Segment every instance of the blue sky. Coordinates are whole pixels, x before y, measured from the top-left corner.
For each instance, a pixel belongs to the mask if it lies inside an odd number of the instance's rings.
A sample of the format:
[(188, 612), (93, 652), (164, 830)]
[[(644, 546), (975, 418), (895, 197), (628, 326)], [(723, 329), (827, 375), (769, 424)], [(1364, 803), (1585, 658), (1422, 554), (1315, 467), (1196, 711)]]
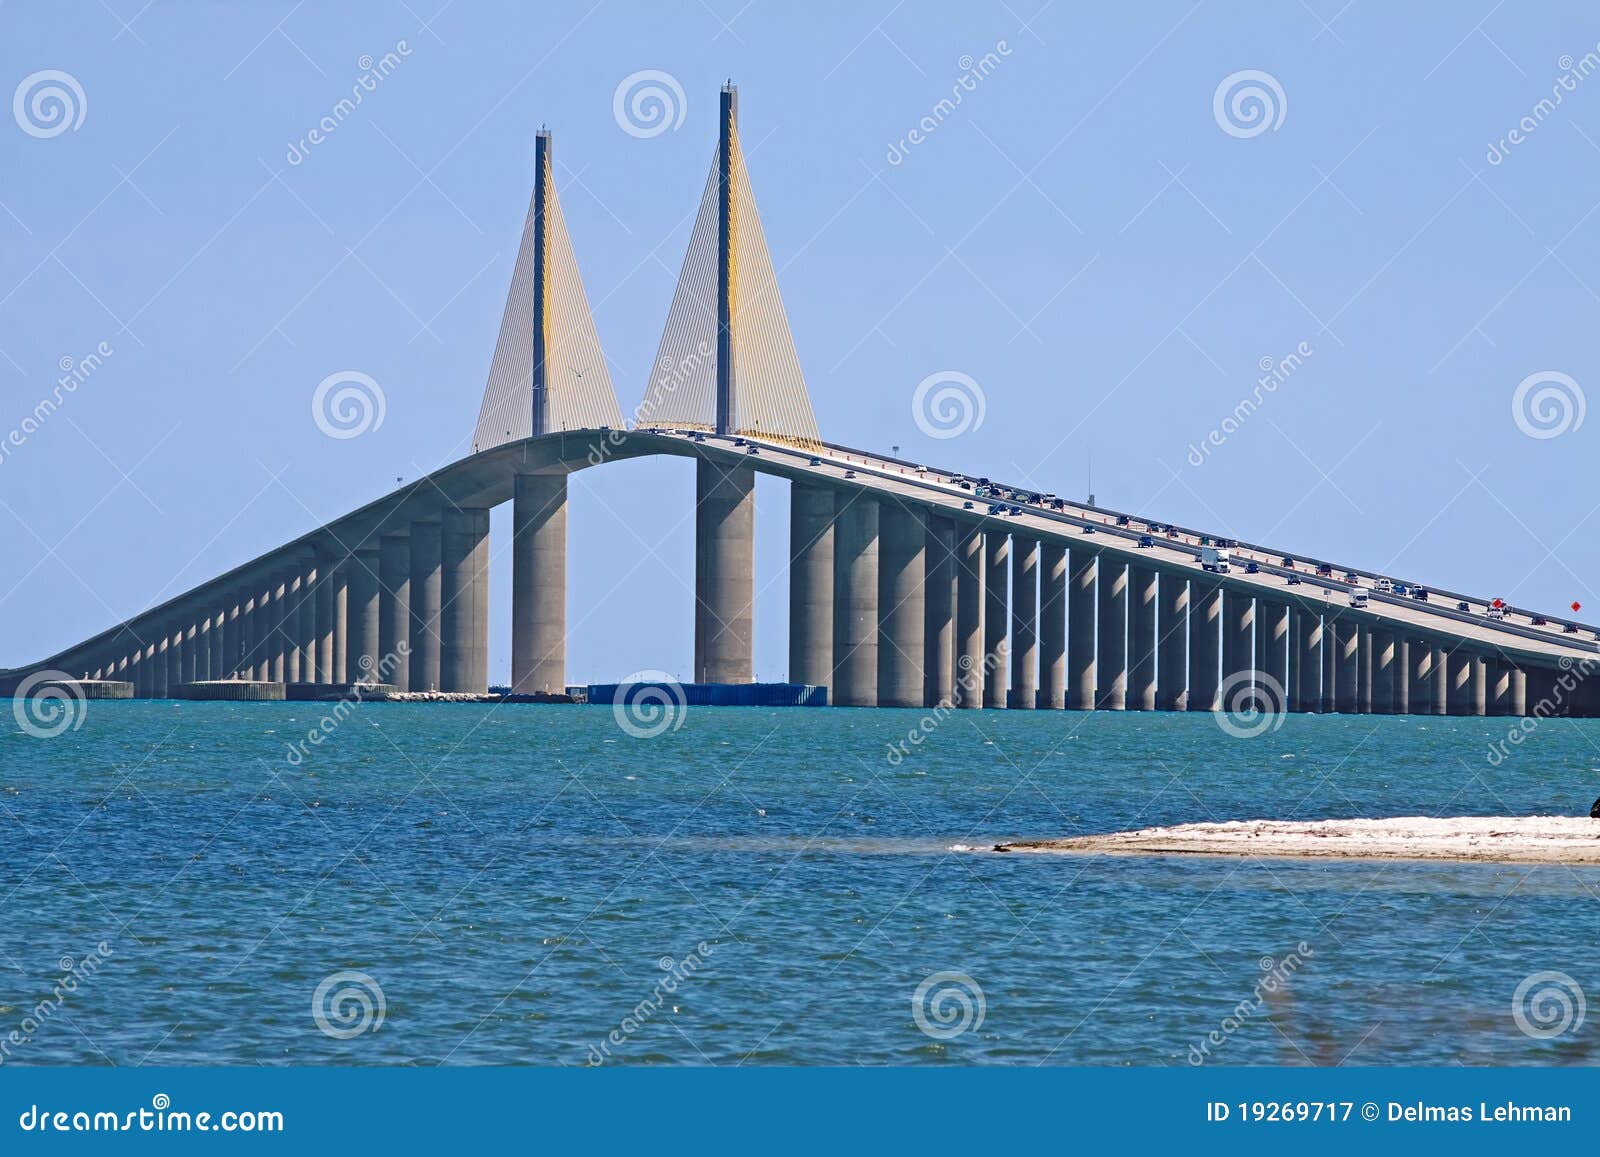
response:
[[(747, 160), (823, 435), (1082, 497), (1090, 466), (1101, 502), (1543, 608), (1599, 607), (1593, 462), (1600, 417), (1534, 438), (1514, 416), (1513, 394), (1530, 375), (1566, 374), (1577, 394), (1600, 383), (1600, 74), (1570, 79), (1600, 39), (1600, 22), (1585, 5), (1304, 3), (1095, 5), (1008, 3), (501, 3), (223, 4), (106, 2), (0, 7), (0, 79), (9, 93), (42, 69), (68, 73), (82, 90), (81, 123), (53, 135), (24, 112), (0, 120), (0, 440), (54, 391), (60, 365), (107, 344), (110, 356), (0, 463), (0, 665), (36, 660), (463, 454), (477, 413), (531, 182), (534, 129), (553, 128), (564, 209), (625, 411), (641, 397), (714, 143), (717, 86), (738, 81)], [(692, 646), (692, 468), (674, 461), (620, 464), (577, 476), (572, 497), (569, 676), (600, 680), (651, 667), (687, 673)], [(786, 494), (773, 483), (758, 490), (757, 675), (784, 675)], [(346, 441), (324, 436), (309, 409), (316, 383), (343, 369), (372, 375), (388, 402), (383, 426)], [(985, 393), (984, 424), (948, 440), (919, 433), (910, 406), (916, 383), (941, 370), (967, 373)], [(685, 93), (681, 124), (651, 137), (626, 133), (612, 112), (618, 83), (645, 68), (670, 73)], [(1224, 78), (1249, 69), (1275, 80), (1273, 128), (1218, 119), (1213, 100)], [(1254, 390), (1261, 363), (1304, 345), (1312, 353), (1196, 466), (1192, 452)], [(328, 137), (291, 164), (289, 152), (385, 52), (401, 59)], [(509, 571), (503, 553), (494, 570), (492, 679), (508, 673)], [(985, 53), (998, 62), (945, 114), (934, 110)], [(937, 126), (891, 162), (892, 147), (928, 116)], [(1533, 126), (1491, 163), (1488, 152), (1526, 117)]]

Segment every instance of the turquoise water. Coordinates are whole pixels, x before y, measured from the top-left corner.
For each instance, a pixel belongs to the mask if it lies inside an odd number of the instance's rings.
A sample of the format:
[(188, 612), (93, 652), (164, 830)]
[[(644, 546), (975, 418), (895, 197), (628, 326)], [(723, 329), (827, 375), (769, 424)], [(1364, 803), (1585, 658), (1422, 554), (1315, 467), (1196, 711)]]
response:
[[(48, 739), (24, 734), (0, 711), (0, 1061), (11, 1064), (577, 1064), (1190, 1064), (1206, 1052), (1215, 1063), (1594, 1063), (1600, 1059), (1600, 1010), (1547, 1040), (1520, 1031), (1511, 1004), (1524, 977), (1559, 970), (1600, 999), (1600, 871), (1562, 868), (975, 855), (950, 846), (1208, 819), (1423, 814), (1585, 814), (1600, 789), (1600, 723), (1551, 719), (1505, 759), (1487, 757), (1506, 720), (1297, 717), (1256, 738), (1231, 738), (1208, 716), (983, 712), (951, 715), (896, 765), (886, 755), (921, 712), (689, 708), (677, 729), (646, 739), (626, 734), (607, 707), (364, 704), (289, 757), (325, 708), (306, 704), (91, 703), (79, 728)], [(959, 973), (968, 1030), (944, 1040), (919, 1028), (912, 995), (934, 973)], [(372, 1015), (363, 1032), (360, 1002), (324, 1003), (325, 1032), (312, 1012), (319, 983), (353, 969), (365, 975)], [(959, 999), (920, 1017), (938, 1033), (962, 1026)], [(1287, 981), (1258, 1001), (1263, 959)]]

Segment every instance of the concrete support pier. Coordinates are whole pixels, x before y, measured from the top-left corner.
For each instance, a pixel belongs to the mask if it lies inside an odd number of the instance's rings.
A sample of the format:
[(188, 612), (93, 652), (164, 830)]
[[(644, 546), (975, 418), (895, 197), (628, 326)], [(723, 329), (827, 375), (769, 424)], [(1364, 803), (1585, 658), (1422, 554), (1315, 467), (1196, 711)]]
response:
[(1066, 706), (1067, 665), (1066, 650), (1067, 618), (1067, 549), (1060, 542), (1046, 542), (1040, 545), (1040, 603), (1039, 708), (1059, 710)]
[(697, 683), (753, 683), (754, 469), (743, 465), (727, 466), (709, 459), (697, 461), (695, 668)]
[(1334, 634), (1336, 645), (1336, 709), (1341, 713), (1356, 713), (1359, 709), (1358, 703), (1359, 677), (1358, 661), (1360, 646), (1359, 625), (1349, 618), (1335, 619)]
[(1223, 592), (1219, 583), (1197, 577), (1190, 582), (1190, 624), (1188, 710), (1210, 712), (1217, 710), (1219, 694), (1219, 666), (1223, 609)]
[(1096, 553), (1087, 547), (1072, 547), (1069, 552), (1067, 658), (1067, 683), (1066, 706), (1074, 710), (1091, 710), (1095, 707), (1096, 677)]
[(1241, 688), (1253, 684), (1255, 603), (1252, 596), (1245, 592), (1225, 588), (1223, 598), (1222, 677), (1225, 698), (1231, 698)]
[(409, 537), (404, 535), (387, 535), (381, 538), (379, 568), (379, 618), (378, 645), (382, 670), (373, 673), (376, 681), (400, 688), (409, 687), (410, 573)]
[(1188, 708), (1188, 626), (1190, 587), (1186, 577), (1174, 571), (1164, 571), (1160, 578), (1160, 608), (1158, 616), (1159, 658), (1157, 704), (1160, 710), (1182, 711)]
[(834, 533), (835, 493), (831, 488), (795, 483), (791, 484), (790, 531), (789, 678), (792, 683), (831, 686), (833, 670), (834, 588)]
[(1448, 683), (1446, 653), (1442, 646), (1436, 643), (1432, 646), (1429, 671), (1431, 714), (1443, 716), (1448, 713)]
[(440, 615), (442, 592), (442, 525), (436, 521), (412, 521), (410, 528), (411, 557), (410, 600), (410, 622), (409, 691), (434, 691), (442, 689), (440, 658)]
[(1396, 673), (1399, 668), (1396, 640), (1393, 630), (1379, 628), (1371, 632), (1372, 672), (1371, 711), (1378, 714), (1393, 714), (1396, 708)]
[(1125, 710), (1127, 693), (1127, 639), (1128, 569), (1126, 564), (1101, 553), (1097, 569), (1097, 596), (1096, 707), (1105, 710)]
[(983, 661), (983, 624), (984, 590), (983, 533), (978, 525), (958, 525), (956, 533), (956, 574), (957, 596), (956, 645), (956, 705), (963, 708), (978, 708), (982, 706), (984, 682)]
[(567, 475), (517, 475), (514, 485), (512, 561), (512, 692), (516, 694), (563, 693), (566, 683)]
[(1288, 658), (1290, 639), (1290, 609), (1289, 604), (1263, 599), (1257, 601), (1257, 666), (1261, 680), (1267, 684), (1276, 710), (1289, 711), (1291, 702), (1289, 689)]
[(925, 684), (924, 651), (925, 642), (927, 517), (922, 506), (905, 506), (890, 500), (879, 503), (879, 568), (878, 581), (879, 634), (877, 657), (877, 704), (886, 707), (920, 707), (923, 703)]
[(956, 527), (951, 521), (930, 514), (925, 542), (924, 657), (924, 706), (954, 705), (956, 692), (956, 662), (955, 653), (957, 592), (956, 573)]
[(1527, 715), (1527, 686), (1526, 671), (1520, 667), (1513, 667), (1510, 673), (1510, 693), (1509, 714), (1516, 717), (1523, 717)]
[(1306, 606), (1297, 605), (1293, 608), (1292, 646), (1289, 683), (1290, 709), (1297, 712), (1314, 712), (1320, 707), (1322, 666), (1321, 653), (1323, 633), (1320, 613)]
[(1411, 642), (1408, 636), (1399, 633), (1396, 637), (1395, 665), (1395, 690), (1394, 709), (1396, 714), (1411, 714), (1411, 687), (1412, 681)]
[(984, 645), (985, 655), (984, 662), (985, 672), (983, 702), (984, 708), (1004, 708), (1007, 704), (1008, 678), (1008, 615), (1007, 600), (1009, 576), (1010, 539), (1007, 533), (997, 528), (984, 531), (985, 564)]
[(488, 691), (488, 577), (490, 516), (487, 508), (445, 508), (441, 518), (440, 629), (440, 690), (479, 693)]
[(1156, 571), (1147, 567), (1129, 564), (1128, 573), (1129, 592), (1128, 613), (1128, 679), (1126, 705), (1128, 710), (1153, 711), (1157, 704), (1157, 637), (1158, 581)]
[(877, 500), (856, 492), (842, 491), (838, 493), (835, 519), (834, 620), (832, 690), (831, 703), (842, 706), (877, 706), (878, 691), (879, 607), (879, 556), (880, 514)]
[(349, 569), (347, 591), (347, 619), (348, 641), (344, 679), (349, 684), (380, 681), (377, 670), (381, 655), (379, 651), (379, 582), (378, 571), (381, 564), (378, 550), (362, 546), (353, 557), (353, 564)]
[(1037, 706), (1038, 682), (1039, 541), (1028, 537), (1013, 535), (1011, 542), (1012, 563), (1011, 576), (1011, 681), (1010, 705), (1015, 708), (1033, 709)]

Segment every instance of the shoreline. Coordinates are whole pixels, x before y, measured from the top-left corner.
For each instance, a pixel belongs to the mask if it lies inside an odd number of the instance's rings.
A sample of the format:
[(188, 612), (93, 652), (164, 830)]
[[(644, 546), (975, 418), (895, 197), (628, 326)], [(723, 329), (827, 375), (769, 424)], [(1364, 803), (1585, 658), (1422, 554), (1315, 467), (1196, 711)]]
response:
[(986, 850), (995, 853), (1140, 856), (1173, 855), (1297, 859), (1324, 859), (1600, 866), (1600, 820), (1574, 817), (1535, 816), (1531, 817), (1407, 817), (1305, 821), (1254, 820), (1188, 824), (1076, 837), (1018, 841), (993, 845)]

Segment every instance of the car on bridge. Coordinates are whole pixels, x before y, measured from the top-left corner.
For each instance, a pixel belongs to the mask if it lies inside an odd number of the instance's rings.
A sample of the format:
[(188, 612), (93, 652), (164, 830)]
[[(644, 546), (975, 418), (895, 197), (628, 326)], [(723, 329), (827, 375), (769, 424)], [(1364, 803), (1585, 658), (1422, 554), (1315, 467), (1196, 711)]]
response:
[(1297, 573), (1292, 573), (1287, 576), (1287, 586), (1302, 585), (1302, 580)]
[(1367, 608), (1369, 601), (1368, 593), (1357, 588), (1352, 588), (1347, 593), (1349, 607), (1363, 609)]
[(1455, 607), (1458, 612), (1465, 613), (1470, 613), (1471, 609), (1469, 603), (1464, 600), (1458, 600)]
[(1407, 584), (1400, 582), (1394, 582), (1392, 593), (1398, 596), (1406, 596), (1410, 593)]
[(1373, 582), (1373, 590), (1378, 593), (1390, 594), (1394, 593), (1394, 585), (1392, 581), (1386, 577), (1381, 577)]
[(1332, 577), (1333, 571), (1331, 564), (1322, 563), (1317, 566), (1317, 575), (1320, 577)]
[(844, 476), (846, 480), (856, 479), (856, 472), (853, 470), (847, 470)]
[(1484, 610), (1484, 617), (1490, 620), (1501, 621), (1505, 619), (1505, 610), (1502, 606), (1494, 605), (1490, 605)]
[(1152, 536), (1148, 535), (1141, 535), (1138, 540), (1137, 546), (1142, 549), (1148, 549), (1153, 548), (1155, 544)]
[(1415, 601), (1423, 602), (1427, 602), (1429, 598), (1429, 593), (1426, 588), (1419, 586), (1412, 589), (1410, 597)]
[(1203, 570), (1210, 572), (1221, 574), (1229, 572), (1229, 553), (1227, 549), (1207, 545), (1201, 547), (1200, 556), (1200, 563)]
[(1245, 574), (1260, 574), (1260, 565), (1253, 560), (1246, 563), (1245, 570)]
[(1530, 617), (1530, 625), (1541, 626), (1548, 626), (1548, 621), (1543, 615), (1534, 615)]
[(1089, 524), (1084, 524), (1081, 529), (1082, 533), (1086, 535), (1092, 535), (1096, 533), (1096, 530), (1094, 526)]
[(1567, 623), (1563, 625), (1563, 634), (1577, 634), (1579, 630), (1578, 625), (1571, 623)]
[(1359, 577), (1355, 572), (1346, 570), (1344, 577), (1344, 582), (1351, 585), (1359, 585)]
[(813, 456), (809, 458), (808, 465), (812, 467), (818, 467), (822, 465), (822, 461), (819, 457)]
[(1296, 565), (1293, 556), (1282, 556), (1280, 566), (1290, 570), (1294, 570)]
[(1002, 503), (990, 504), (988, 511), (989, 515), (1003, 515), (1006, 511), (1006, 506)]
[(1131, 525), (1131, 520), (1129, 516), (1125, 515), (1119, 515), (1116, 520), (1116, 525), (1120, 527), (1126, 527)]

